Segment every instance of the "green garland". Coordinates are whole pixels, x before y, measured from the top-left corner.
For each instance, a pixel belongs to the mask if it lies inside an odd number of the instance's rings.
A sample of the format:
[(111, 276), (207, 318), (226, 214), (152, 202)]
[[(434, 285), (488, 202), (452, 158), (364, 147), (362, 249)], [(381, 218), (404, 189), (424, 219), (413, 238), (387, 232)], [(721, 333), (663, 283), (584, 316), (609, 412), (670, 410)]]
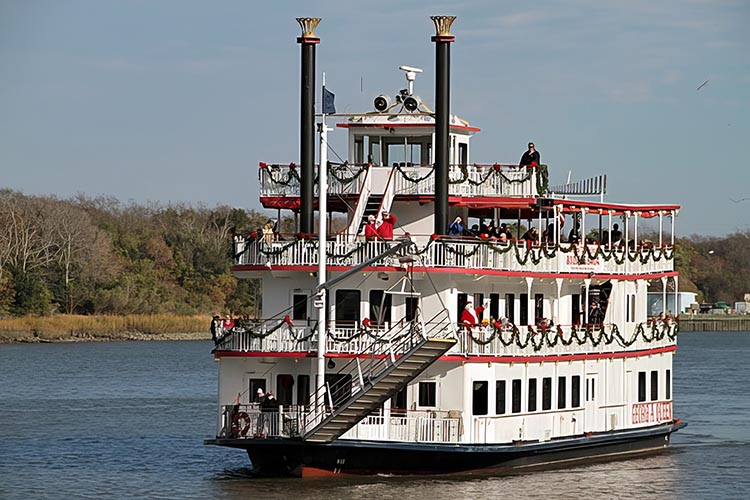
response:
[(628, 347), (634, 344), (639, 338), (643, 338), (646, 343), (662, 340), (666, 337), (673, 341), (676, 337), (680, 327), (676, 322), (673, 327), (664, 322), (660, 330), (656, 322), (651, 324), (648, 331), (640, 322), (629, 339), (624, 338), (613, 323), (608, 333), (604, 325), (595, 332), (592, 325), (585, 325), (582, 335), (576, 328), (571, 329), (569, 337), (566, 341), (561, 327), (541, 328), (537, 330), (530, 324), (524, 337), (516, 325), (510, 325), (510, 337), (506, 340), (503, 334), (506, 330), (496, 324), (492, 324), (492, 333), (487, 339), (478, 339), (471, 328), (466, 330), (471, 341), (478, 345), (485, 346), (497, 339), (505, 348), (514, 344), (521, 349), (526, 349), (530, 344), (534, 352), (538, 352), (544, 347), (553, 348), (560, 344), (564, 346), (569, 346), (576, 342), (579, 347), (589, 342), (594, 348), (602, 344), (609, 345), (616, 341), (621, 347)]
[(367, 171), (369, 164), (361, 165), (358, 166), (358, 170), (352, 175), (348, 177), (339, 176), (337, 172), (339, 170), (346, 170), (352, 167), (347, 162), (339, 163), (329, 162), (327, 164), (327, 168), (328, 174), (342, 185), (349, 185), (362, 175), (362, 173)]
[[(276, 164), (268, 165), (265, 167), (268, 172), (268, 178), (275, 184), (286, 186), (289, 186), (293, 181), (300, 182), (300, 176), (295, 164), (293, 163), (287, 165), (280, 165)], [(289, 168), (286, 172), (285, 178), (281, 178), (277, 177), (283, 167)]]

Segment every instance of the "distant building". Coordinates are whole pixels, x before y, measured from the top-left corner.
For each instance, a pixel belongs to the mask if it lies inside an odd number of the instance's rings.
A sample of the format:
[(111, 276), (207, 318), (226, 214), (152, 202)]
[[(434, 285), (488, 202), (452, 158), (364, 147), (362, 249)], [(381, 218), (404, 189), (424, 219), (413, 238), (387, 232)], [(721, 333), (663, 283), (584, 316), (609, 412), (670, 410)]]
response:
[(677, 294), (678, 308), (675, 307), (675, 295), (672, 291), (666, 294), (666, 308), (663, 307), (663, 297), (662, 292), (648, 292), (647, 305), (648, 314), (654, 316), (664, 312), (674, 314), (675, 310), (679, 314), (684, 314), (689, 312), (692, 304), (697, 303), (697, 294), (692, 292), (680, 292)]

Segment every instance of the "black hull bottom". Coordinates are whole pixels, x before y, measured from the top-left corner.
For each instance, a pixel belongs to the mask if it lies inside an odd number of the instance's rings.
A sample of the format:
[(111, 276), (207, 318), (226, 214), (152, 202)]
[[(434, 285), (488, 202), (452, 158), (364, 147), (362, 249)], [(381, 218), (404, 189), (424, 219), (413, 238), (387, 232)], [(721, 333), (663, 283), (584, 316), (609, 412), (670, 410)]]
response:
[(264, 475), (305, 477), (336, 474), (372, 474), (381, 473), (402, 475), (407, 474), (486, 473), (495, 474), (510, 473), (533, 469), (558, 467), (574, 463), (614, 460), (641, 454), (660, 452), (668, 447), (671, 434), (687, 424), (670, 423), (641, 429), (590, 434), (541, 442), (528, 442), (510, 445), (476, 445), (428, 444), (341, 440), (326, 444), (312, 443), (288, 439), (211, 439), (205, 443), (245, 449), (257, 473)]

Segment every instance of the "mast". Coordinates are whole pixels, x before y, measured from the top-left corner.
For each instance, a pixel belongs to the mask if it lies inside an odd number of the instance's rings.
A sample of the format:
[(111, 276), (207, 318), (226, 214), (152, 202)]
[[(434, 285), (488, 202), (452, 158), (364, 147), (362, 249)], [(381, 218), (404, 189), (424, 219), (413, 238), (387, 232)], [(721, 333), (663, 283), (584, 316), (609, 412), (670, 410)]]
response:
[[(319, 153), (319, 197), (318, 201), (319, 213), (319, 249), (318, 283), (319, 291), (316, 296), (315, 305), (318, 309), (318, 331), (317, 370), (317, 380), (316, 389), (321, 390), (325, 384), (325, 358), (327, 337), (325, 317), (326, 307), (326, 290), (324, 286), (326, 282), (326, 271), (327, 218), (327, 133), (332, 130), (327, 127), (326, 122), (325, 106), (321, 106), (322, 110), (321, 116), (322, 120), (318, 126), (320, 134)], [(321, 95), (325, 96), (325, 72), (322, 76), (323, 91)]]

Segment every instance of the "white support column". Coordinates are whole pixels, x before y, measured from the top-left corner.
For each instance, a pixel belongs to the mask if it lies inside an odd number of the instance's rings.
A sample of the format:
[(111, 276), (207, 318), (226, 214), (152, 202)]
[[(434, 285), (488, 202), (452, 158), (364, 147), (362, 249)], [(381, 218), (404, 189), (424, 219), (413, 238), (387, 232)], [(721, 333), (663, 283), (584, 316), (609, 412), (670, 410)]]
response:
[(586, 239), (585, 220), (586, 208), (582, 207), (581, 210), (581, 221), (580, 230), (581, 232), (580, 237), (580, 241), (582, 245), (585, 245)]
[(561, 288), (565, 279), (559, 278), (555, 279), (557, 294), (557, 296), (555, 301), (553, 323), (556, 325), (560, 324), (560, 310), (561, 292)]
[(675, 242), (675, 231), (676, 217), (678, 212), (676, 210), (672, 210), (670, 216), (671, 214), (671, 245), (674, 246)]
[(608, 246), (611, 250), (612, 242), (612, 235), (611, 237), (612, 229), (612, 211), (608, 209)]
[(663, 245), (663, 213), (660, 209), (659, 214), (659, 247), (661, 248)]
[(526, 277), (525, 279), (527, 286), (527, 298), (528, 296), (527, 305), (527, 324), (535, 324), (534, 309), (534, 301), (533, 297), (531, 293), (532, 286), (534, 279), (533, 277)]
[(677, 317), (681, 312), (682, 308), (678, 301), (679, 299), (678, 276), (673, 276), (674, 288), (674, 309), (672, 312), (672, 316)]
[(635, 211), (637, 212), (634, 212), (634, 245), (635, 249), (638, 249), (638, 228), (639, 212)]
[(585, 289), (585, 300), (584, 321), (584, 325), (588, 325), (589, 321), (589, 289), (591, 282), (591, 278), (586, 278), (588, 279), (584, 279)]
[(663, 302), (662, 312), (665, 316), (667, 313), (667, 309), (668, 311), (666, 299), (667, 301), (667, 293), (666, 289), (667, 281), (668, 277), (663, 277), (659, 280), (661, 280), (662, 288), (662, 304)]

